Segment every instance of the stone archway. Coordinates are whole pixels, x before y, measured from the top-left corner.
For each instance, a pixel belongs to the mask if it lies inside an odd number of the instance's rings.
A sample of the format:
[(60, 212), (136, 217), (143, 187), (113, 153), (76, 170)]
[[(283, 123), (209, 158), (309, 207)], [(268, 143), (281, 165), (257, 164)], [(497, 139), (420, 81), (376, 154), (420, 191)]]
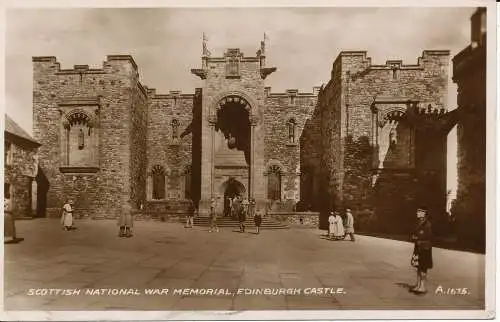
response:
[(233, 199), (237, 196), (245, 196), (246, 192), (247, 192), (244, 184), (237, 180), (231, 177), (220, 186), (220, 194), (223, 195), (223, 207), (222, 212), (224, 216), (230, 216), (230, 206)]

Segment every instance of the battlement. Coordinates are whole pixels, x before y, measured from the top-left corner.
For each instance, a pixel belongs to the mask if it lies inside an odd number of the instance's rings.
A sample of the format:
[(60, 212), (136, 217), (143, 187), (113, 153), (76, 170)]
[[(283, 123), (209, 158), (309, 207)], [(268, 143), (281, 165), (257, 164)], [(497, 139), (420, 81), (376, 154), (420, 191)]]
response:
[(401, 60), (388, 60), (383, 64), (372, 64), (372, 58), (367, 56), (367, 51), (342, 51), (337, 57), (334, 62), (332, 72), (339, 68), (341, 61), (343, 62), (347, 61), (349, 65), (352, 65), (354, 71), (348, 70), (354, 76), (366, 73), (373, 70), (424, 70), (427, 68), (433, 68), (433, 66), (428, 67), (427, 63), (430, 62), (432, 63), (437, 61), (445, 64), (449, 63), (450, 51), (448, 50), (424, 50), (421, 56), (417, 58), (417, 64), (406, 64)]
[(59, 62), (55, 56), (36, 56), (32, 57), (32, 63), (42, 64), (46, 63), (53, 69), (54, 73), (63, 74), (99, 74), (106, 73), (105, 67), (106, 68), (110, 62), (119, 61), (124, 61), (130, 63), (135, 71), (138, 71), (138, 67), (135, 61), (131, 55), (108, 55), (106, 61), (104, 61), (101, 68), (90, 68), (89, 65), (74, 65), (72, 69), (62, 69)]
[(318, 95), (320, 87), (316, 86), (315, 85), (312, 92), (301, 92), (297, 89), (286, 89), (284, 93), (271, 93), (271, 87), (265, 87), (265, 95), (268, 97), (289, 97), (293, 96), (298, 97), (314, 97)]

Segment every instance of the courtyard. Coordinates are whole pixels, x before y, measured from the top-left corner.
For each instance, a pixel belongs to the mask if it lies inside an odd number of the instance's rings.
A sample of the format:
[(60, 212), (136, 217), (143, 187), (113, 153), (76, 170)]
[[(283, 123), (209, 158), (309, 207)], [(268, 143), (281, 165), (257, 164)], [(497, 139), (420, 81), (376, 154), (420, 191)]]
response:
[[(408, 291), (407, 285), (414, 283), (415, 272), (409, 265), (413, 245), (405, 242), (358, 235), (356, 242), (326, 240), (323, 231), (312, 229), (263, 230), (259, 235), (255, 234), (252, 226), (247, 233), (239, 233), (236, 228), (222, 228), (219, 233), (209, 233), (206, 227), (184, 228), (182, 224), (148, 221), (136, 221), (133, 238), (119, 238), (115, 221), (85, 219), (76, 221), (77, 231), (62, 231), (57, 218), (17, 221), (18, 236), (26, 238), (22, 243), (5, 245), (4, 310), (260, 310), (335, 310), (374, 309), (477, 310), (484, 309), (484, 255), (434, 248), (434, 268), (429, 272), (428, 294), (414, 295)], [(244, 294), (258, 289), (287, 290), (288, 294)], [(50, 293), (48, 289), (82, 290), (75, 294)], [(468, 289), (460, 294), (445, 294), (451, 288)], [(114, 289), (120, 289), (129, 295), (107, 294)], [(157, 289), (156, 294), (146, 294), (147, 289)], [(204, 294), (208, 288), (217, 293), (210, 295)], [(188, 290), (202, 290), (198, 294)]]

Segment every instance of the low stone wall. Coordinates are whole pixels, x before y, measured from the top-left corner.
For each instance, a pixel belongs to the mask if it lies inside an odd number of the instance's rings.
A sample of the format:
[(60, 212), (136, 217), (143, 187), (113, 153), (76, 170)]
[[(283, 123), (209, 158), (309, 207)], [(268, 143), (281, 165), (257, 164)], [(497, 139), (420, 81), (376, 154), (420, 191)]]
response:
[(320, 212), (268, 212), (266, 216), (271, 219), (290, 226), (293, 227), (315, 228), (319, 228), (319, 218)]

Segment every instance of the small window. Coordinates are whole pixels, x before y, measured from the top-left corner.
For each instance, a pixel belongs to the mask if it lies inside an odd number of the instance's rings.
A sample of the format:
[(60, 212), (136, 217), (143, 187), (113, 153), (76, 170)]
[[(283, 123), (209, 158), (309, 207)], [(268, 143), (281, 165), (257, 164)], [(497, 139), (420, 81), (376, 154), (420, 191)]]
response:
[(296, 100), (296, 98), (293, 94), (291, 97), (290, 95), (290, 104), (294, 105)]

